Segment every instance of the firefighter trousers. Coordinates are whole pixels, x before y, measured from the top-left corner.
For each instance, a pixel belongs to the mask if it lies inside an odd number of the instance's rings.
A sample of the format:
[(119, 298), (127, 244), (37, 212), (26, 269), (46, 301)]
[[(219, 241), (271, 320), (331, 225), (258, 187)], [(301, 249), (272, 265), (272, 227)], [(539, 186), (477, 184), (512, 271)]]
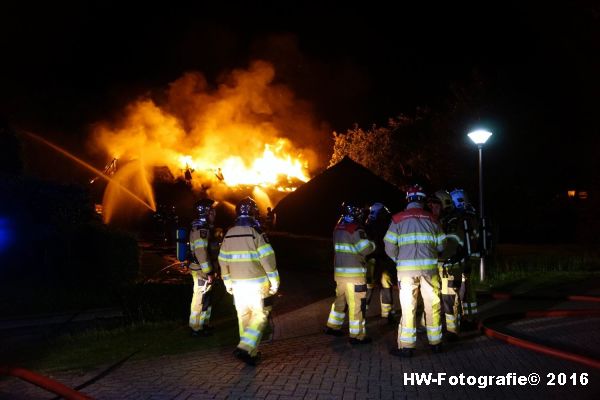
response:
[(252, 356), (257, 355), (257, 349), (268, 321), (270, 307), (265, 307), (263, 300), (268, 297), (269, 285), (268, 281), (264, 282), (250, 281), (252, 282), (236, 281), (232, 282), (234, 302), (236, 308), (238, 320), (240, 341), (237, 347), (248, 352)]
[(423, 299), (427, 335), (429, 344), (433, 345), (441, 343), (442, 337), (441, 311), (440, 294), (440, 282), (439, 275), (436, 273), (431, 276), (427, 275), (399, 278), (400, 284), (400, 302), (402, 311), (402, 315), (398, 333), (398, 348), (416, 348), (416, 319), (417, 299), (420, 293)]
[(366, 337), (365, 321), (366, 307), (366, 297), (367, 287), (365, 279), (336, 277), (336, 297), (331, 309), (327, 323), (327, 327), (337, 330), (341, 329), (345, 318), (346, 310), (348, 308), (349, 320), (349, 337), (361, 340)]
[[(381, 272), (380, 282), (381, 284), (380, 295), (381, 313), (381, 317), (387, 318), (392, 311), (393, 313), (393, 283), (392, 281), (393, 271), (383, 268)], [(367, 308), (371, 301), (373, 289), (375, 288), (377, 278), (377, 260), (373, 258), (367, 262), (367, 289), (366, 300)]]
[(471, 278), (471, 274), (463, 273), (462, 276), (460, 289), (459, 294), (462, 304), (462, 311), (463, 319), (469, 321), (473, 321), (477, 319), (478, 313), (477, 302), (477, 298), (476, 293), (472, 286)]
[(462, 264), (458, 263), (452, 264), (445, 264), (441, 262), (438, 265), (439, 272), (441, 280), (441, 291), (442, 311), (444, 315), (446, 330), (449, 332), (457, 334), (460, 332), (461, 308), (461, 301), (459, 295), (462, 280), (463, 270)]
[(478, 313), (476, 292), (472, 286), (471, 275), (471, 271), (474, 265), (480, 261), (480, 259), (476, 257), (470, 257), (465, 260), (464, 270), (462, 275), (461, 286), (459, 291), (459, 295), (462, 306), (462, 317), (463, 321), (473, 322), (477, 319)]
[(208, 281), (199, 277), (197, 272), (193, 271), (191, 273), (193, 280), (193, 294), (190, 309), (189, 325), (192, 330), (197, 331), (201, 331), (209, 324), (211, 313), (212, 291), (211, 289), (212, 285), (208, 283)]

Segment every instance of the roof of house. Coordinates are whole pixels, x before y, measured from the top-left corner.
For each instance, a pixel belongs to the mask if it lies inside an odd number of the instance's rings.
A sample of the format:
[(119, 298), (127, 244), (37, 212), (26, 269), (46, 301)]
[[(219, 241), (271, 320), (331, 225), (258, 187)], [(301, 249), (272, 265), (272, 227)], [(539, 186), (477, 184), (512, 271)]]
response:
[(319, 174), (280, 201), (274, 210), (277, 215), (277, 230), (295, 233), (329, 236), (340, 216), (342, 202), (350, 200), (363, 204), (367, 207), (374, 202), (383, 202), (392, 212), (401, 210), (405, 203), (403, 193), (400, 189), (381, 178), (368, 169), (345, 156), (343, 160)]

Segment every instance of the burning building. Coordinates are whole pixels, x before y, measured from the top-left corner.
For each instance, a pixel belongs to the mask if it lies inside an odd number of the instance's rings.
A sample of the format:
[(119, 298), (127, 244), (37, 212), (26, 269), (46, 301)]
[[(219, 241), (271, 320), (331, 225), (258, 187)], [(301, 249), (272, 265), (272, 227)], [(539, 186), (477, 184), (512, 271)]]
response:
[(319, 166), (316, 149), (319, 138), (328, 137), (312, 115), (308, 104), (296, 98), (289, 88), (276, 82), (274, 68), (268, 62), (256, 61), (246, 70), (236, 70), (224, 75), (216, 86), (211, 86), (201, 73), (193, 72), (187, 73), (170, 85), (160, 100), (149, 97), (139, 99), (127, 106), (121, 117), (114, 121), (97, 123), (89, 144), (105, 153), (107, 160), (119, 160), (119, 168), (113, 175), (104, 193), (103, 214), (105, 221), (109, 222), (123, 213), (130, 215), (138, 208), (123, 191), (125, 187), (156, 210), (156, 201), (152, 184), (157, 179), (156, 167), (166, 167), (175, 179), (183, 179), (197, 197), (209, 196), (218, 200), (233, 202), (244, 195), (253, 194), (263, 212), (269, 207), (273, 207), (284, 195), (310, 179), (310, 170)]

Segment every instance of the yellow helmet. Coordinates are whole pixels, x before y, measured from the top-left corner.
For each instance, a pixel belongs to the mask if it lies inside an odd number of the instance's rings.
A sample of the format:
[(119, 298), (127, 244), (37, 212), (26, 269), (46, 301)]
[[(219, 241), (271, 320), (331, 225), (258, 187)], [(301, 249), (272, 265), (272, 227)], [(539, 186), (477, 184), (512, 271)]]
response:
[(441, 202), (442, 208), (444, 210), (455, 206), (454, 205), (451, 195), (445, 190), (439, 190), (434, 193), (434, 196)]

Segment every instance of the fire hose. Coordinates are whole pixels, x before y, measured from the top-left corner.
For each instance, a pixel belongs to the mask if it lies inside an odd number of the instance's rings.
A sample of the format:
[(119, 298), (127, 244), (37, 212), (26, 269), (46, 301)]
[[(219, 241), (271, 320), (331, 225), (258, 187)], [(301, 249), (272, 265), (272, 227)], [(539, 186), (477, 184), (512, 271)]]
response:
[[(529, 318), (552, 317), (600, 317), (600, 309), (592, 309), (588, 310), (584, 309), (570, 310), (566, 309), (564, 310), (535, 310), (497, 315), (483, 319), (479, 324), (479, 329), (488, 337), (504, 341), (509, 344), (566, 360), (573, 361), (592, 368), (600, 369), (600, 360), (596, 358), (590, 357), (553, 347), (501, 332), (488, 326), (494, 323), (512, 321)], [(558, 300), (592, 302), (600, 302), (600, 297), (592, 296), (588, 296), (568, 295), (563, 297), (549, 296), (513, 295), (506, 293), (493, 293), (492, 298), (500, 300), (518, 299), (539, 300)]]
[(59, 382), (29, 370), (23, 368), (0, 366), (0, 375), (3, 375), (16, 377), (33, 384), (39, 387), (63, 397), (68, 400), (88, 400), (92, 398), (66, 386)]
[(183, 270), (183, 263), (177, 261), (173, 263), (166, 266), (153, 274), (149, 277), (144, 280), (142, 284), (146, 284), (150, 282), (159, 275), (163, 272), (167, 270), (176, 266), (180, 266)]

